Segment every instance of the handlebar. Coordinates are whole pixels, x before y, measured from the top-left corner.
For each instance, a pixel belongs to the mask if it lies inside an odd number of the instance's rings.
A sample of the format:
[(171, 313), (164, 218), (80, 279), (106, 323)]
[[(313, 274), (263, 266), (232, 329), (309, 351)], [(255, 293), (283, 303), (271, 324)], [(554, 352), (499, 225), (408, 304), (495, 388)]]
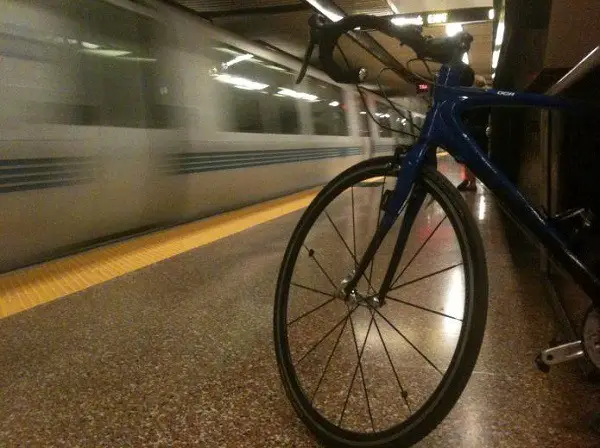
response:
[(414, 25), (408, 25), (400, 27), (393, 24), (389, 18), (369, 15), (360, 15), (348, 16), (337, 22), (327, 24), (325, 17), (318, 15), (314, 15), (308, 20), (311, 28), (311, 40), (307, 49), (303, 66), (299, 74), (298, 83), (303, 79), (314, 45), (319, 45), (319, 59), (326, 73), (335, 81), (341, 83), (360, 83), (366, 78), (366, 69), (362, 68), (353, 70), (341, 68), (334, 60), (333, 53), (338, 40), (342, 34), (357, 28), (377, 30), (397, 39), (401, 44), (411, 47), (415, 52), (418, 58), (427, 58), (443, 64), (460, 61), (463, 54), (468, 51), (473, 38), (469, 33), (461, 32), (452, 37), (434, 38), (423, 36), (421, 27)]

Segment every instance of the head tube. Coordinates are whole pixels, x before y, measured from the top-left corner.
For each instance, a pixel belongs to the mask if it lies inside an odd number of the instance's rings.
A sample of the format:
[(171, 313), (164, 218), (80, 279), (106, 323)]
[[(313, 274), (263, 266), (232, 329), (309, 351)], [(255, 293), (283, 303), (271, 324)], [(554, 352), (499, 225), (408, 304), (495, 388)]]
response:
[(463, 86), (468, 87), (472, 86), (474, 82), (475, 76), (473, 69), (461, 61), (450, 64), (445, 64), (441, 66), (438, 77), (437, 84), (449, 87)]

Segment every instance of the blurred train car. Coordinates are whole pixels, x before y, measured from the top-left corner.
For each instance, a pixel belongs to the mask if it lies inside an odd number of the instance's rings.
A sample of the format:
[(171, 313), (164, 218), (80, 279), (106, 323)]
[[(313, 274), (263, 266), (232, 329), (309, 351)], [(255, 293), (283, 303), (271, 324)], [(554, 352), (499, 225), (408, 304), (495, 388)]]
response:
[[(0, 226), (3, 244), (0, 253), (0, 273), (122, 237), (206, 216), (327, 182), (340, 171), (364, 158), (390, 152), (399, 139), (370, 121), (354, 88), (333, 84), (325, 74), (311, 68), (303, 84), (293, 84), (300, 64), (295, 59), (254, 44), (215, 27), (193, 15), (159, 2), (80, 0), (35, 2), (27, 0), (1, 0), (0, 35)], [(376, 95), (367, 94), (369, 107), (382, 121), (411, 129), (411, 113), (401, 118)]]

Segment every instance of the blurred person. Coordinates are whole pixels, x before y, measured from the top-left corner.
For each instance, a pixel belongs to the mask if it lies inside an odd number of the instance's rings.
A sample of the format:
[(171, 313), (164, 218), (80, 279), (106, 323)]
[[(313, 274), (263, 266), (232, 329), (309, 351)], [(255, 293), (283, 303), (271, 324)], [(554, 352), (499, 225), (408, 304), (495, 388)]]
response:
[[(464, 121), (469, 133), (474, 139), (480, 148), (486, 152), (488, 144), (487, 133), (489, 114), (489, 108), (476, 108), (469, 111), (464, 114)], [(469, 168), (464, 165), (464, 162), (458, 161), (463, 164), (463, 172), (464, 180), (456, 187), (461, 191), (476, 191), (476, 177)], [(486, 88), (487, 84), (482, 76), (476, 74), (474, 84), (477, 88)]]

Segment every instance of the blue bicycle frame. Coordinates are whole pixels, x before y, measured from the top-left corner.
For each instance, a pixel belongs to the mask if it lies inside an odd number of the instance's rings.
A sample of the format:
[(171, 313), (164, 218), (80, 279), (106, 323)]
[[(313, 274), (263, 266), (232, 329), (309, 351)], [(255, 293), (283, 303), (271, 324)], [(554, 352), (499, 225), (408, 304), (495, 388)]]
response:
[(428, 113), (418, 141), (403, 157), (395, 188), (386, 202), (379, 228), (356, 268), (354, 276), (346, 286), (346, 291), (351, 291), (356, 285), (389, 230), (403, 209), (405, 214), (395, 250), (381, 288), (378, 300), (384, 301), (403, 250), (405, 241), (413, 221), (424, 200), (424, 194), (420, 194), (413, 188), (422, 168), (427, 161), (432, 149), (443, 147), (452, 155), (463, 160), (465, 164), (497, 197), (514, 217), (526, 227), (550, 252), (555, 259), (562, 264), (591, 299), (596, 307), (600, 307), (600, 281), (577, 257), (570, 249), (563, 238), (552, 225), (490, 161), (488, 157), (468, 134), (462, 123), (461, 114), (466, 110), (477, 107), (516, 106), (530, 106), (544, 108), (576, 108), (574, 104), (562, 98), (535, 94), (460, 87), (460, 80), (464, 65), (442, 65), (433, 95), (433, 105)]

